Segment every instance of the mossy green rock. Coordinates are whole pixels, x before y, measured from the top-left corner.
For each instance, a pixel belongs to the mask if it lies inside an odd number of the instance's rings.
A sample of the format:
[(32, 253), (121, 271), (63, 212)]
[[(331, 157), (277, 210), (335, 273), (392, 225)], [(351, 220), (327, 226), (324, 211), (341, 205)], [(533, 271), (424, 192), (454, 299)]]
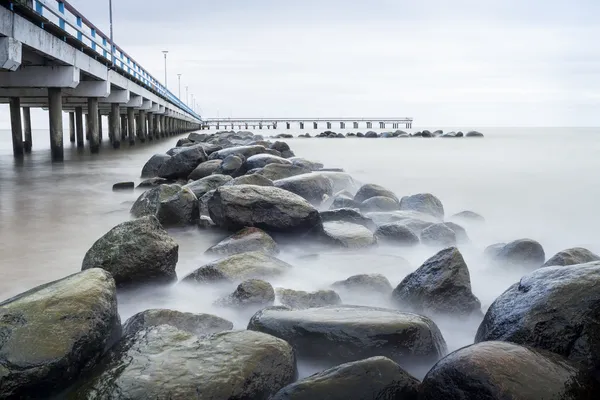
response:
[(0, 303), (0, 398), (45, 398), (64, 389), (68, 384), (94, 365), (109, 346), (120, 337), (121, 327), (117, 307), (116, 290), (114, 280), (108, 272), (100, 269), (92, 269), (40, 286)]
[(106, 356), (87, 381), (72, 392), (67, 399), (128, 400), (167, 399), (172, 400), (205, 399), (217, 400), (238, 399), (268, 399), (280, 389), (294, 381), (296, 374), (294, 350), (286, 342), (269, 335), (250, 331), (225, 332), (202, 338), (167, 325), (162, 325), (127, 336)]

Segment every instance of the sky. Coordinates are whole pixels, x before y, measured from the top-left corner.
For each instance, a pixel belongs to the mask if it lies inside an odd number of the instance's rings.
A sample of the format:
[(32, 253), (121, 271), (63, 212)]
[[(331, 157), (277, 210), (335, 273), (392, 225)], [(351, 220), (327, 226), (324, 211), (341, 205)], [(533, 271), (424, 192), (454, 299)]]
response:
[[(177, 74), (181, 74), (182, 98), (194, 93), (203, 117), (414, 117), (414, 126), (600, 126), (600, 0), (452, 0), (344, 0), (182, 0), (167, 2), (163, 0), (113, 0), (115, 42), (158, 79), (164, 80), (163, 50), (169, 50), (167, 65), (168, 85), (173, 93), (178, 94)], [(69, 0), (73, 5), (105, 32), (109, 31), (108, 0)], [(46, 117), (40, 112), (34, 114), (34, 128), (46, 129)], [(8, 127), (7, 109), (0, 109), (0, 127)]]

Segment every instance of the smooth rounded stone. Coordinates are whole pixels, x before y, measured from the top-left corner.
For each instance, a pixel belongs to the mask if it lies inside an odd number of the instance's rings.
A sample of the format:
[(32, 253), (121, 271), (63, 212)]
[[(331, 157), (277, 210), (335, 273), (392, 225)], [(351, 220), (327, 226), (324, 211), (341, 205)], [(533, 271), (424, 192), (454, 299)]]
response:
[(333, 193), (333, 185), (330, 179), (318, 173), (310, 173), (274, 181), (274, 186), (281, 189), (286, 190), (300, 196), (308, 201), (312, 204), (318, 205), (322, 203), (324, 196), (331, 196)]
[(347, 191), (351, 193), (356, 193), (358, 188), (358, 184), (350, 174), (344, 172), (328, 170), (323, 170), (323, 169), (318, 172), (319, 175), (326, 177), (330, 179), (333, 185), (333, 193), (338, 193), (342, 191)]
[(364, 399), (392, 400), (396, 399), (407, 400), (418, 400), (418, 389), (420, 382), (387, 357), (373, 357), (364, 360), (343, 364), (305, 378), (285, 387), (272, 397), (271, 400), (315, 400), (319, 399), (336, 400)]
[(423, 230), (420, 235), (421, 242), (426, 245), (438, 247), (456, 246), (457, 242), (456, 233), (450, 228), (446, 225), (442, 223), (434, 224)]
[(366, 184), (361, 187), (355, 195), (354, 200), (359, 203), (362, 203), (367, 200), (374, 197), (386, 197), (395, 200), (398, 204), (399, 200), (395, 194), (389, 190), (379, 185), (373, 184)]
[(141, 178), (153, 178), (158, 177), (159, 171), (164, 164), (172, 157), (164, 154), (155, 154), (147, 161), (142, 170), (141, 174)]
[(408, 218), (410, 219), (404, 219), (397, 223), (400, 224), (406, 227), (415, 233), (415, 234), (420, 235), (422, 231), (426, 229), (432, 225), (435, 225), (431, 222), (425, 221), (418, 219), (414, 219)]
[(444, 218), (444, 208), (442, 202), (438, 198), (431, 194), (425, 193), (427, 194), (418, 194), (411, 196), (403, 197), (400, 202), (400, 210), (411, 210), (431, 215), (441, 220)]
[(273, 181), (287, 178), (304, 174), (307, 174), (312, 172), (311, 170), (303, 167), (294, 165), (278, 164), (269, 164), (263, 168), (255, 173), (265, 177)]
[(484, 251), (484, 256), (488, 258), (493, 259), (498, 256), (498, 255), (502, 249), (506, 246), (506, 243), (498, 243), (486, 247)]
[(328, 306), (338, 305), (342, 303), (342, 300), (336, 292), (332, 290), (321, 290), (314, 292), (299, 291), (290, 289), (278, 288), (275, 290), (278, 301), (282, 304), (293, 309), (303, 309), (316, 308)]
[(467, 222), (471, 223), (476, 222), (480, 223), (485, 222), (485, 218), (482, 216), (472, 211), (462, 211), (450, 217), (450, 220), (458, 221), (459, 222)]
[(155, 188), (149, 190), (140, 195), (131, 208), (130, 212), (134, 217), (139, 218), (139, 217), (156, 215), (161, 201), (175, 195), (180, 192), (182, 188), (180, 185), (173, 184), (171, 185), (161, 185)]
[[(387, 212), (370, 212), (365, 215), (370, 218), (378, 225), (382, 225), (395, 222), (407, 224), (409, 222), (420, 221), (422, 225), (429, 224), (420, 228), (419, 232), (435, 223), (439, 223), (438, 219), (430, 215), (415, 211), (389, 211)], [(414, 232), (418, 231), (413, 226), (409, 226)]]
[(184, 144), (189, 144), (193, 142), (187, 138), (181, 138), (183, 139), (179, 139), (176, 144), (176, 147), (180, 147), (186, 145)]
[(421, 132), (421, 137), (426, 138), (432, 138), (434, 136), (433, 133), (428, 130), (425, 130)]
[[(270, 148), (276, 150), (280, 152), (289, 151), (291, 150), (290, 146), (285, 142), (277, 141), (272, 144), (271, 144)], [(293, 138), (293, 136), (292, 135), (288, 135), (291, 136), (287, 138)]]
[(188, 177), (188, 180), (193, 180), (195, 181), (207, 177), (211, 175), (219, 168), (223, 161), (221, 160), (210, 160), (202, 163), (196, 167)]
[(82, 270), (101, 268), (111, 273), (117, 285), (149, 283), (167, 283), (177, 280), (175, 269), (178, 259), (178, 252), (179, 246), (163, 228), (155, 216), (147, 216), (119, 224), (102, 237), (96, 241), (86, 254), (82, 264)]
[(363, 137), (368, 138), (378, 138), (379, 136), (380, 135), (373, 131), (369, 131), (363, 135), (365, 136)]
[(194, 146), (186, 148), (166, 161), (161, 167), (158, 172), (159, 177), (170, 179), (176, 179), (180, 178), (185, 179), (193, 172), (198, 165), (206, 161), (207, 161), (207, 156), (203, 148)]
[(173, 182), (167, 179), (161, 178), (155, 177), (157, 178), (150, 178), (143, 181), (136, 187), (139, 188), (154, 188), (164, 184), (168, 184)]
[(418, 245), (420, 241), (419, 237), (408, 227), (399, 223), (392, 223), (379, 226), (375, 232), (375, 236), (379, 242), (377, 243), (399, 246), (405, 246), (409, 247)]
[(453, 222), (445, 222), (444, 225), (451, 229), (455, 232), (456, 236), (457, 243), (466, 243), (470, 242), (470, 239), (465, 228)]
[(247, 185), (264, 186), (274, 186), (273, 181), (261, 175), (252, 173), (254, 174), (248, 174), (235, 178), (224, 185), (225, 186)]
[(199, 218), (198, 199), (190, 189), (184, 187), (177, 193), (167, 198), (161, 199), (160, 200), (156, 214), (156, 217), (163, 227), (182, 227), (196, 223)]
[(336, 282), (331, 285), (334, 289), (352, 292), (357, 292), (362, 293), (371, 292), (379, 294), (382, 296), (386, 296), (391, 295), (393, 288), (391, 284), (387, 278), (380, 274), (361, 274), (352, 276), (345, 280)]
[(518, 267), (533, 268), (539, 268), (545, 263), (545, 253), (541, 244), (535, 240), (527, 239), (520, 239), (506, 244), (497, 254), (494, 258), (494, 261), (501, 264)]
[(232, 181), (233, 177), (226, 175), (214, 174), (189, 183), (183, 187), (191, 190), (196, 196), (199, 199), (207, 193), (220, 187), (231, 181)]
[(267, 149), (263, 146), (257, 145), (253, 145), (251, 146), (238, 146), (226, 148), (218, 151), (211, 154), (209, 158), (212, 159), (224, 159), (232, 155), (242, 155), (246, 159), (252, 156), (259, 154), (267, 153)]
[(464, 136), (467, 137), (483, 137), (485, 136), (481, 133), (477, 131), (470, 131)]
[(0, 398), (6, 399), (45, 398), (64, 389), (97, 362), (103, 354), (121, 335), (121, 327), (117, 307), (117, 298), (114, 280), (106, 271), (99, 269), (91, 269), (37, 287), (0, 303)]
[(248, 227), (243, 229), (235, 234), (223, 240), (217, 244), (209, 248), (206, 252), (208, 254), (231, 255), (252, 251), (261, 251), (271, 255), (275, 255), (279, 253), (279, 249), (277, 244), (270, 235), (260, 229), (252, 227)]
[(129, 191), (129, 190), (133, 191), (135, 188), (135, 183), (133, 182), (118, 182), (120, 183), (115, 183), (112, 188), (113, 191)]
[(468, 316), (481, 314), (481, 303), (472, 293), (470, 275), (468, 268), (461, 253), (455, 248), (449, 248), (443, 250), (424, 262), (424, 264), (414, 272), (408, 275), (394, 290), (392, 297), (396, 304), (411, 311), (428, 315), (447, 314), (453, 316)]
[(246, 331), (223, 332), (202, 338), (168, 325), (161, 325), (125, 337), (111, 350), (86, 381), (79, 385), (69, 398), (86, 399), (121, 399), (136, 400), (159, 399), (182, 400), (195, 399), (248, 399), (267, 400), (280, 389), (293, 382), (297, 374), (293, 349), (282, 340), (258, 332)]
[(560, 252), (555, 255), (546, 262), (542, 267), (557, 266), (568, 266), (572, 265), (583, 264), (595, 261), (600, 261), (600, 256), (599, 256), (584, 248), (576, 247), (578, 248), (571, 248)]
[(238, 230), (244, 227), (257, 227), (263, 230), (288, 233), (305, 233), (321, 225), (320, 215), (316, 209), (300, 196), (279, 188), (248, 185), (219, 187), (208, 201), (208, 208), (211, 219), (220, 227), (231, 230)]
[(255, 279), (250, 279), (239, 284), (235, 291), (231, 294), (216, 301), (216, 305), (225, 307), (244, 308), (262, 308), (272, 306), (275, 300), (275, 292), (272, 286), (266, 281)]
[(349, 222), (349, 223), (361, 225), (371, 231), (375, 231), (377, 228), (374, 222), (369, 218), (361, 214), (358, 210), (350, 208), (340, 208), (334, 210), (324, 211), (320, 212), (321, 219), (323, 223), (330, 222)]
[(600, 261), (586, 264), (570, 266), (558, 266), (539, 269), (524, 277), (496, 299), (488, 310), (477, 332), (475, 342), (498, 340), (507, 341), (551, 351), (583, 364), (597, 367), (600, 363), (600, 321), (598, 317), (598, 304), (600, 304)]
[(427, 317), (386, 309), (355, 306), (331, 306), (314, 309), (298, 310), (287, 310), (279, 308), (267, 308), (260, 311), (251, 318), (248, 329), (267, 333), (285, 340), (294, 347), (299, 358), (311, 360), (333, 366), (338, 363), (355, 361), (375, 356), (385, 356), (402, 365), (434, 362), (446, 354), (446, 344), (436, 324)]
[(236, 155), (231, 155), (222, 160), (222, 162), (218, 168), (212, 174), (217, 174), (228, 175), (235, 178), (243, 175), (247, 172), (244, 166), (244, 159)]
[(156, 327), (162, 325), (169, 325), (183, 331), (198, 336), (204, 336), (233, 329), (233, 323), (225, 319), (209, 314), (197, 314), (166, 309), (149, 309), (136, 314), (129, 318), (123, 325), (123, 336), (132, 335), (146, 329)]
[(325, 166), (321, 163), (312, 161), (299, 157), (292, 157), (287, 160), (291, 161), (293, 165), (308, 169), (312, 171), (313, 171), (319, 170)]
[(269, 154), (259, 154), (249, 157), (246, 161), (246, 169), (249, 170), (259, 168), (264, 168), (266, 165), (275, 163), (278, 164), (290, 165), (293, 163), (286, 158), (274, 156)]
[(346, 208), (353, 209), (360, 209), (361, 203), (357, 203), (352, 197), (345, 194), (340, 194), (334, 196), (331, 206), (330, 205), (330, 210), (342, 209)]
[(372, 231), (362, 225), (341, 221), (334, 221), (332, 222), (325, 222), (322, 224), (323, 228), (323, 236), (333, 245), (345, 248), (354, 249), (366, 248), (374, 246), (378, 243)]
[(193, 142), (204, 142), (209, 136), (208, 134), (204, 133), (193, 132), (188, 135), (188, 139)]
[(360, 207), (361, 211), (366, 212), (381, 212), (394, 211), (399, 209), (399, 203), (395, 200), (388, 197), (381, 196), (377, 196), (368, 199), (361, 203)]
[(452, 353), (437, 363), (428, 373), (421, 384), (419, 392), (419, 400), (475, 400), (486, 399), (493, 400), (516, 399), (531, 400), (546, 399), (579, 400), (597, 398), (599, 387), (573, 364), (556, 354), (504, 342), (490, 341), (469, 346)]
[(199, 283), (221, 282), (238, 283), (250, 279), (274, 277), (282, 275), (289, 271), (293, 267), (289, 264), (263, 252), (256, 251), (237, 254), (217, 260), (205, 265), (183, 278), (182, 282)]

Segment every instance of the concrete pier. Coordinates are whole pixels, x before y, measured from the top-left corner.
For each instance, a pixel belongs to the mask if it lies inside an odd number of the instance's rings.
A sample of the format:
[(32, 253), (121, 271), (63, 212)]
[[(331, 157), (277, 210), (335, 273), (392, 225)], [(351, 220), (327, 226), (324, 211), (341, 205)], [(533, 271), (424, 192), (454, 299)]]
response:
[(102, 114), (100, 110), (98, 112), (98, 127), (99, 137), (99, 141), (102, 142), (103, 138), (103, 125)]
[(88, 134), (90, 138), (90, 149), (92, 153), (98, 153), (100, 148), (99, 127), (99, 123), (98, 102), (98, 98), (90, 97), (88, 100)]
[(25, 138), (23, 143), (25, 152), (30, 153), (32, 149), (32, 132), (30, 107), (23, 107), (23, 124), (24, 134)]
[(16, 158), (20, 158), (24, 156), (23, 137), (21, 114), (20, 98), (16, 97), (13, 97), (9, 99), (10, 114), (11, 120), (12, 137), (13, 149), (13, 153)]
[(62, 93), (60, 88), (48, 88), (48, 101), (49, 123), (50, 133), (51, 155), (52, 161), (58, 162), (64, 160), (63, 139), (62, 101)]
[(112, 142), (113, 148), (119, 148), (121, 142), (120, 119), (120, 107), (118, 103), (111, 103), (111, 111), (109, 115), (109, 136)]
[(159, 124), (160, 116), (156, 114), (154, 114), (153, 117), (154, 121), (153, 122), (153, 130), (152, 135), (153, 135), (155, 139), (159, 139)]
[(126, 141), (127, 140), (128, 132), (127, 114), (120, 116), (121, 132), (121, 139), (122, 141)]
[(130, 146), (135, 144), (135, 117), (134, 108), (132, 107), (128, 107), (127, 112), (128, 134), (128, 138)]
[(83, 148), (84, 146), (84, 140), (83, 113), (83, 108), (81, 107), (76, 107), (75, 109), (76, 125), (76, 135), (77, 147), (79, 148)]
[(73, 143), (75, 142), (75, 113), (73, 112), (69, 112), (69, 126), (70, 142)]
[(143, 144), (146, 140), (147, 132), (147, 128), (146, 113), (144, 110), (140, 110), (138, 116), (138, 125), (139, 139)]
[(147, 134), (147, 138), (150, 142), (151, 141), (155, 138), (153, 137), (154, 133), (153, 123), (154, 121), (153, 114), (150, 112), (148, 112), (147, 115), (147, 128), (148, 130)]

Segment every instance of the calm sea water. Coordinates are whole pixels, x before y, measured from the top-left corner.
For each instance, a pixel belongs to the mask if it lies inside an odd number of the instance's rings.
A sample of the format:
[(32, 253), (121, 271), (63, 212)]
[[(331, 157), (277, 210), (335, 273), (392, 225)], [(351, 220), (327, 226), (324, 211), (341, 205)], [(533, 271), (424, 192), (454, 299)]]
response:
[[(461, 248), (471, 272), (474, 292), (486, 307), (511, 284), (517, 281), (523, 273), (495, 270), (482, 257), (483, 248), (493, 243), (528, 237), (541, 241), (549, 257), (559, 250), (582, 245), (600, 254), (600, 214), (597, 209), (600, 202), (600, 129), (542, 128), (487, 128), (485, 139), (293, 139), (288, 142), (297, 155), (325, 163), (327, 167), (342, 167), (360, 182), (385, 185), (400, 196), (422, 192), (431, 192), (443, 200), (447, 216), (463, 210), (472, 210), (484, 215), (487, 221), (483, 227), (467, 227), (472, 243)], [(43, 131), (34, 132), (34, 152), (21, 162), (13, 160), (9, 131), (0, 131), (0, 297), (5, 298), (41, 284), (79, 271), (84, 254), (96, 240), (114, 226), (128, 219), (130, 206), (141, 192), (113, 193), (110, 188), (116, 181), (131, 180), (138, 182), (142, 166), (152, 154), (164, 152), (175, 144), (175, 138), (119, 150), (103, 148), (100, 155), (91, 156), (88, 149), (79, 151), (66, 142), (65, 163), (50, 164), (48, 133)], [(304, 248), (300, 244), (281, 256), (296, 267), (291, 275), (273, 282), (274, 286), (308, 290), (326, 288), (333, 282), (354, 274), (378, 272), (386, 275), (394, 286), (434, 252), (423, 247), (412, 251), (381, 248), (357, 255), (332, 254), (309, 260), (297, 257)], [(250, 316), (213, 308), (214, 299), (232, 288), (203, 289), (175, 286), (171, 288), (120, 295), (120, 309), (123, 320), (136, 312), (153, 307), (175, 308), (184, 311), (215, 313), (230, 319), (240, 328), (245, 327)], [(178, 272), (180, 277), (208, 262), (204, 251), (224, 236), (220, 234), (191, 229), (171, 232), (180, 245)], [(450, 348), (454, 349), (472, 342), (478, 323), (466, 324), (454, 321), (436, 321), (441, 327)], [(349, 303), (381, 305), (375, 299), (345, 299)], [(400, 256), (408, 260), (409, 266), (401, 262)]]

